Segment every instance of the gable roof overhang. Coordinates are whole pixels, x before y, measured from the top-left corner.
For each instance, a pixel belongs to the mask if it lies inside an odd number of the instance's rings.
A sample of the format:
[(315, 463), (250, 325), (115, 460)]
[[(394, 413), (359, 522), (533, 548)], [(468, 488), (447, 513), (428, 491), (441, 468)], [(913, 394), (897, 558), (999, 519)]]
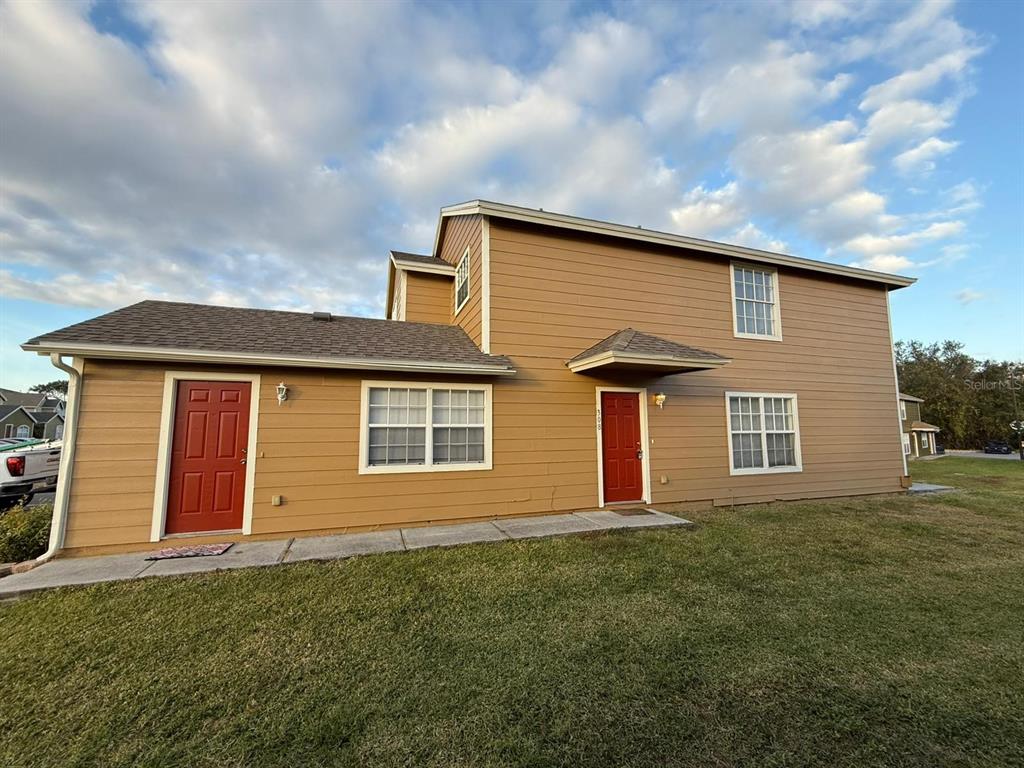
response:
[(732, 360), (714, 353), (681, 344), (656, 336), (627, 328), (613, 333), (566, 362), (567, 367), (575, 374), (596, 369), (603, 371), (640, 372), (657, 375), (665, 375), (715, 369), (727, 364)]
[(926, 402), (921, 398), (903, 393), (899, 393), (899, 399), (905, 401), (920, 403)]
[(708, 253), (731, 259), (738, 259), (861, 280), (883, 285), (889, 290), (906, 287), (916, 282), (916, 278), (897, 275), (724, 243), (579, 217), (478, 199), (442, 208), (436, 228), (432, 255), (438, 256), (445, 223), (448, 218), (474, 214), (544, 226)]
[(942, 430), (938, 427), (922, 421), (913, 421), (910, 427), (911, 431), (933, 432), (937, 433)]
[(20, 411), (32, 421), (36, 422), (32, 415), (24, 405), (5, 405), (0, 410), (0, 423), (1, 423)]
[(455, 267), (436, 256), (413, 254), (391, 250), (389, 254), (386, 297), (385, 318), (391, 319), (393, 300), (399, 271), (407, 271), (446, 276), (454, 279)]

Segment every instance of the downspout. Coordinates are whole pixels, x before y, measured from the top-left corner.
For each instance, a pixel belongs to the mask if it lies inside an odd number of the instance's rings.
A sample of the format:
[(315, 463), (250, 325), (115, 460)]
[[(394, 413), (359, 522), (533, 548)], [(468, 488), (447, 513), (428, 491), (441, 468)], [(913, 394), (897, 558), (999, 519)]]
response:
[(55, 496), (48, 549), (34, 561), (36, 565), (42, 564), (53, 558), (64, 546), (67, 519), (76, 446), (77, 428), (81, 390), (81, 362), (74, 358), (70, 366), (63, 361), (59, 353), (50, 353), (50, 360), (53, 366), (68, 374), (69, 378), (68, 394), (65, 409), (65, 425), (57, 485)]

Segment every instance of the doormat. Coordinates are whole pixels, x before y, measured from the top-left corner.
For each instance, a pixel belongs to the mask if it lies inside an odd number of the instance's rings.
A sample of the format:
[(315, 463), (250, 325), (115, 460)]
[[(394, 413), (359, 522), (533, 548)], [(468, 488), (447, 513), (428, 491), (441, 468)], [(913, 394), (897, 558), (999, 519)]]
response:
[(213, 556), (220, 555), (227, 551), (233, 546), (233, 543), (197, 545), (167, 548), (162, 549), (144, 559), (153, 561), (158, 560), (193, 557)]
[(612, 511), (621, 516), (630, 516), (653, 515), (654, 513), (650, 510), (643, 508), (627, 508), (625, 509), (614, 509)]

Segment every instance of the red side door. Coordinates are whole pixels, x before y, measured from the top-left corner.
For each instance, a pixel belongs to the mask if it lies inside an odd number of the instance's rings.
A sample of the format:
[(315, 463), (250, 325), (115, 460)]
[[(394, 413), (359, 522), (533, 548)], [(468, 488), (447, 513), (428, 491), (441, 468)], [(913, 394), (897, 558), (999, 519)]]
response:
[(178, 381), (177, 389), (165, 530), (168, 534), (242, 529), (251, 389), (249, 382)]
[(603, 489), (605, 503), (641, 501), (643, 497), (642, 450), (640, 418), (640, 402), (639, 393), (601, 392)]

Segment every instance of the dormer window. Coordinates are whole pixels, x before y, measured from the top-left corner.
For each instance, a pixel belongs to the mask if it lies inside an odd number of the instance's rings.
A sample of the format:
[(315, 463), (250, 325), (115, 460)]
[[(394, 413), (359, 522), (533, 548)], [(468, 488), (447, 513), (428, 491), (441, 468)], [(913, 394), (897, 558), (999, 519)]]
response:
[(782, 340), (777, 287), (777, 270), (740, 264), (731, 264), (734, 328), (734, 336), (741, 338), (756, 338), (776, 340)]
[(470, 267), (470, 251), (468, 247), (458, 264), (456, 268), (455, 279), (455, 313), (457, 314), (469, 299), (470, 293), (470, 285), (469, 281)]

